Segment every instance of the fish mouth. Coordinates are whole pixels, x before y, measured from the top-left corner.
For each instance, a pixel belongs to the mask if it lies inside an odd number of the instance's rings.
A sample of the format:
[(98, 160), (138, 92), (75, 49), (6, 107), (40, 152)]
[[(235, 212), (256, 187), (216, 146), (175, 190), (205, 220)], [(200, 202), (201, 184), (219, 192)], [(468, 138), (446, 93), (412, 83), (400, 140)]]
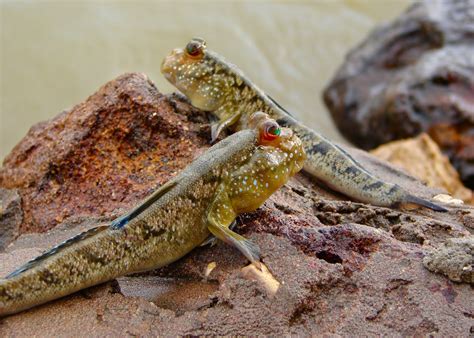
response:
[(163, 76), (169, 81), (171, 81), (172, 77), (172, 68), (168, 59), (168, 57), (167, 57), (162, 61), (161, 65), (160, 70)]
[[(174, 82), (176, 66), (177, 62), (177, 56), (180, 52), (180, 50), (176, 49), (174, 49), (170, 54), (165, 57), (162, 61), (160, 69), (161, 72), (167, 80), (173, 83)], [(172, 68), (175, 67), (174, 69)]]

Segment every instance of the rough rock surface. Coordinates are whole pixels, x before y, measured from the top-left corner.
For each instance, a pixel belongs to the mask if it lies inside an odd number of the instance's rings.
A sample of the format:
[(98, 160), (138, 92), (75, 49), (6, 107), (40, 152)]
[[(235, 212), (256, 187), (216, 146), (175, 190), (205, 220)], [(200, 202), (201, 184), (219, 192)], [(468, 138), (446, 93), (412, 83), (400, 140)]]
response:
[[(240, 270), (248, 263), (237, 250), (220, 242), (216, 246), (198, 248), (179, 261), (159, 270), (125, 277), (0, 320), (0, 333), (4, 336), (65, 336), (78, 333), (82, 336), (129, 335), (151, 336), (202, 335), (264, 335), (423, 336), (431, 335), (469, 337), (474, 331), (474, 295), (472, 286), (465, 283), (454, 283), (441, 274), (432, 273), (423, 267), (422, 261), (425, 254), (451, 238), (471, 238), (474, 231), (474, 209), (466, 206), (453, 208), (447, 213), (436, 213), (427, 209), (395, 210), (356, 203), (323, 188), (302, 174), (298, 174), (255, 212), (239, 217), (237, 230), (257, 243), (261, 249), (263, 261), (282, 286), (274, 297), (268, 297), (265, 289), (258, 282), (245, 279)], [(136, 201), (187, 163), (207, 145), (208, 129), (205, 116), (174, 96), (162, 96), (143, 74), (127, 74), (106, 85), (84, 103), (33, 129), (8, 158), (2, 172), (1, 185), (17, 188), (23, 201), (25, 216), (21, 229), (30, 232), (42, 231), (61, 223), (49, 232), (23, 234), (0, 255), (0, 276), (4, 275), (49, 247), (116, 214)], [(393, 180), (422, 197), (437, 193), (408, 175), (362, 151), (347, 149), (351, 154), (383, 178)], [(155, 112), (160, 117), (163, 127), (147, 122)], [(61, 137), (53, 135), (58, 118), (69, 125), (56, 131)], [(74, 119), (91, 120), (95, 111), (100, 117), (93, 123), (81, 123)], [(206, 278), (205, 271), (210, 262), (216, 262), (216, 267)], [(99, 145), (111, 152), (112, 159), (96, 150)], [(84, 133), (74, 142), (70, 141), (79, 128)], [(132, 146), (124, 140), (123, 135), (133, 135)], [(33, 210), (31, 200), (40, 201), (39, 210)], [(133, 156), (125, 155), (135, 147), (142, 149)], [(177, 127), (179, 137), (166, 132)], [(56, 203), (48, 209), (47, 200), (54, 198)], [(54, 161), (74, 165), (70, 170)], [(81, 165), (94, 169), (93, 173), (81, 169)], [(129, 126), (125, 134), (118, 132), (124, 126)], [(62, 215), (64, 221), (57, 221), (55, 213)], [(77, 197), (65, 194), (78, 190)], [(25, 158), (35, 159), (31, 167)], [(102, 137), (89, 129), (102, 131)], [(62, 184), (53, 186), (59, 176)], [(119, 200), (108, 200), (113, 193)], [(33, 165), (40, 170), (32, 175)], [(41, 154), (30, 147), (46, 152)]]
[[(467, 123), (465, 124), (452, 125), (446, 124), (437, 124), (432, 126), (428, 131), (429, 134), (433, 139), (441, 148), (446, 155), (450, 158), (454, 166), (458, 169), (465, 184), (474, 190), (474, 132), (473, 123)], [(474, 88), (472, 92), (474, 96)]]
[(439, 143), (459, 172), (464, 183), (473, 190), (474, 186), (474, 79), (474, 0), (451, 1), (433, 0), (425, 0), (416, 3), (405, 13), (390, 24), (381, 26), (375, 30), (358, 46), (348, 54), (345, 61), (325, 91), (324, 100), (341, 132), (353, 143), (365, 149), (370, 149), (393, 140), (417, 135), (421, 132), (431, 130), (434, 135), (438, 129), (451, 128), (452, 132)]
[(429, 186), (444, 189), (455, 198), (460, 199), (467, 203), (474, 204), (474, 197), (472, 191), (464, 186), (460, 180), (459, 175), (449, 161), (449, 159), (441, 153), (440, 149), (437, 145), (427, 134), (423, 133), (417, 137), (409, 139), (395, 141), (382, 145), (371, 151), (372, 154), (397, 166), (407, 171), (408, 173), (421, 180)]
[(474, 284), (474, 238), (473, 236), (465, 238), (456, 238), (448, 240), (446, 243), (439, 248), (431, 252), (423, 259), (423, 263), (429, 270), (447, 275), (451, 280), (459, 282), (463, 281), (469, 283)]
[[(104, 86), (82, 103), (46, 122), (33, 126), (25, 137), (4, 160), (0, 173), (0, 188), (17, 189), (23, 201), (24, 221), (21, 226), (21, 232), (46, 231), (70, 216), (81, 217), (109, 214), (118, 208), (126, 208), (147, 195), (182, 169), (206, 143), (199, 133), (202, 123), (194, 123), (185, 116), (193, 110), (189, 105), (184, 105), (176, 97), (166, 97), (158, 92), (155, 86), (143, 74), (133, 74), (120, 77)], [(195, 114), (195, 122), (206, 122), (203, 116)], [(182, 114), (174, 114), (177, 108)]]
[(21, 199), (16, 190), (9, 190), (0, 188), (0, 250), (2, 250), (12, 241), (19, 235), (19, 229), (21, 224), (23, 220), (23, 212), (21, 206)]

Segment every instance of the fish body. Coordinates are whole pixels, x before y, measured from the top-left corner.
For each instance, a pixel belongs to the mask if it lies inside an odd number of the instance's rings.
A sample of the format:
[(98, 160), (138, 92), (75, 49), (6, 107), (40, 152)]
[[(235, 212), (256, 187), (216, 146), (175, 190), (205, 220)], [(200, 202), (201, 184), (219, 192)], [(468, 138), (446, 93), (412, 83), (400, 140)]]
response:
[[(173, 179), (166, 183), (131, 211), (113, 221), (111, 225), (103, 225), (93, 228), (66, 241), (26, 264), (0, 281), (0, 317), (18, 312), (77, 291), (127, 274), (161, 267), (177, 260), (205, 241), (211, 234), (237, 247), (249, 260), (257, 265), (259, 260), (257, 246), (228, 228), (240, 213), (255, 210), (277, 189), (302, 168), (305, 156), (301, 141), (288, 129), (279, 127), (276, 122), (261, 114), (252, 129), (243, 130), (214, 145)], [(269, 126), (271, 130), (279, 129), (279, 136), (268, 141), (266, 137)]]
[(246, 128), (249, 120), (249, 114), (255, 111), (263, 111), (280, 124), (293, 130), (303, 142), (307, 157), (303, 170), (312, 176), (321, 181), (333, 189), (359, 201), (379, 206), (395, 207), (403, 203), (415, 203), (439, 211), (448, 211), (436, 204), (410, 194), (398, 185), (383, 181), (368, 171), (339, 146), (331, 142), (318, 133), (302, 124), (291, 116), (288, 112), (249, 79), (238, 67), (227, 61), (220, 55), (207, 49), (205, 41), (197, 37), (189, 42), (184, 49), (175, 49), (162, 61), (161, 70), (164, 76), (178, 89), (189, 98), (192, 104), (198, 108), (211, 112), (220, 120), (212, 126), (212, 141), (216, 140), (222, 129), (229, 128), (234, 131)]

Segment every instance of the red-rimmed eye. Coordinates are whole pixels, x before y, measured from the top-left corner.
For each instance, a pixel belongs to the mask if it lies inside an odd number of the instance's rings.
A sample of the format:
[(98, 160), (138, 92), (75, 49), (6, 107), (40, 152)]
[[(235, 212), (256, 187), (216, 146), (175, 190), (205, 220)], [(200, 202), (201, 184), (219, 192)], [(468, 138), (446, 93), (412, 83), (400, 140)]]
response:
[(263, 128), (263, 138), (266, 140), (270, 141), (274, 140), (280, 136), (281, 130), (278, 124), (274, 121), (268, 121), (264, 123)]
[(202, 44), (196, 41), (192, 41), (188, 43), (186, 47), (186, 53), (191, 56), (194, 57), (200, 56), (201, 55), (203, 51)]

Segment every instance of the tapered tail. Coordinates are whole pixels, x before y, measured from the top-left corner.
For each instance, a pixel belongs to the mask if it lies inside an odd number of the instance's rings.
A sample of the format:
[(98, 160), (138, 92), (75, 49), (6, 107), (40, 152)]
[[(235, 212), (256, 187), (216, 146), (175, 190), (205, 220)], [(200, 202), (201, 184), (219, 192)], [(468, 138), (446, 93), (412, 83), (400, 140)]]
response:
[(405, 199), (406, 202), (412, 203), (423, 206), (438, 212), (446, 212), (449, 210), (439, 205), (421, 198), (412, 195), (408, 195)]

